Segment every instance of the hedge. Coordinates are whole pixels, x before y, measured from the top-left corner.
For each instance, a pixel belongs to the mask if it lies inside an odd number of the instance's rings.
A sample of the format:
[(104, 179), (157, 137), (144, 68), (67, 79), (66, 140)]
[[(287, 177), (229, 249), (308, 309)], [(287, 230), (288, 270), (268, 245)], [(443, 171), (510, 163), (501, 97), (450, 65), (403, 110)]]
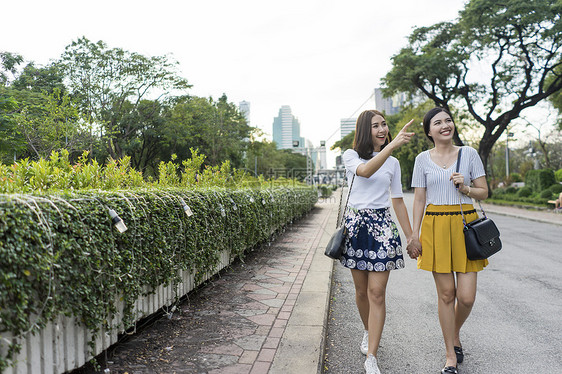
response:
[(529, 187), (535, 192), (539, 192), (544, 190), (548, 188), (555, 183), (555, 179), (553, 170), (549, 169), (540, 169), (536, 170), (530, 170), (526, 173), (525, 178), (525, 186)]
[[(128, 328), (134, 323), (132, 313), (133, 304), (145, 287), (154, 288), (160, 285), (179, 284), (178, 270), (187, 270), (195, 274), (196, 279), (200, 279), (217, 265), (220, 250), (228, 249), (232, 256), (243, 258), (244, 252), (267, 240), (286, 224), (310, 211), (317, 199), (317, 190), (295, 186), (267, 189), (154, 189), (100, 192), (86, 192), (44, 195), (0, 195), (0, 335), (6, 331), (18, 337), (30, 331), (36, 331), (59, 315), (76, 316), (93, 334), (92, 342), (100, 326), (108, 328)], [(125, 306), (123, 326), (107, 326), (116, 312), (113, 301), (122, 296)], [(129, 229), (120, 234), (112, 224), (109, 209), (115, 210)], [(18, 346), (12, 344), (4, 357), (0, 357), (0, 372), (8, 366)], [(184, 211), (184, 205), (188, 205), (193, 214), (189, 217)], [(31, 322), (30, 316), (38, 317)]]

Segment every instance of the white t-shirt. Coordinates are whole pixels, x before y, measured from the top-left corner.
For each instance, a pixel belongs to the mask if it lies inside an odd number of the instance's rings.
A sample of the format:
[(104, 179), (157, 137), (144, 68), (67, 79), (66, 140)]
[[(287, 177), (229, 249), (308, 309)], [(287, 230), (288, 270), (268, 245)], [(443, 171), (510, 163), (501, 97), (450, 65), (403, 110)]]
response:
[[(432, 162), (429, 151), (424, 151), (416, 157), (413, 171), (411, 188), (420, 187), (426, 188), (426, 205), (456, 205), (460, 203), (460, 199), (459, 194), (454, 184), (449, 178), (456, 169), (457, 162), (453, 163), (449, 168), (445, 169)], [(464, 177), (465, 185), (470, 185), (471, 181), (485, 175), (484, 166), (476, 150), (468, 146), (463, 146), (462, 149), (459, 171)], [(462, 203), (467, 204), (472, 204), (472, 199), (461, 193)]]
[[(390, 207), (390, 196), (393, 198), (399, 198), (403, 197), (401, 181), (401, 173), (399, 161), (390, 155), (385, 162), (371, 177), (367, 178), (356, 175), (356, 170), (359, 165), (370, 161), (360, 158), (356, 151), (352, 149), (347, 149), (343, 155), (343, 162), (345, 166), (349, 186), (355, 174), (348, 205), (357, 209), (374, 209)], [(374, 152), (374, 156), (379, 152)]]

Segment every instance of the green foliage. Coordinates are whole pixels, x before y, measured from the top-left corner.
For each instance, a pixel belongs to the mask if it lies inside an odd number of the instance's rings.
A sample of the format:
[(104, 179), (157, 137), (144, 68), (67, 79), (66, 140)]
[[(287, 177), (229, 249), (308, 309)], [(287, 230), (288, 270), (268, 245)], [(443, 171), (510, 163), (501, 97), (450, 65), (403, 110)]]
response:
[(329, 149), (334, 150), (339, 149), (342, 153), (346, 151), (348, 149), (352, 149), (355, 135), (355, 130), (354, 130), (348, 134), (341, 139), (335, 142), (331, 148)]
[(539, 196), (544, 199), (550, 199), (554, 197), (554, 196), (553, 192), (549, 189), (547, 189), (540, 192)]
[[(387, 94), (405, 92), (413, 95), (422, 94), (438, 105), (448, 108), (451, 104), (461, 102), (473, 118), (483, 129), (478, 150), (486, 168), (492, 147), (513, 120), (518, 118), (524, 110), (537, 104), (562, 89), (562, 75), (558, 72), (560, 61), (559, 55), (562, 48), (562, 3), (551, 0), (508, 0), (504, 1), (470, 0), (465, 6), (457, 20), (414, 29), (410, 36), (408, 45), (392, 58), (393, 67), (383, 79)], [(474, 80), (473, 71), (480, 71), (490, 79)]]
[(525, 180), (525, 185), (531, 188), (535, 192), (539, 192), (544, 190), (548, 188), (555, 183), (554, 172), (550, 169), (539, 169), (537, 170), (531, 170), (526, 173)]
[(257, 141), (252, 139), (248, 145), (248, 149), (246, 157), (246, 169), (252, 171), (258, 175), (269, 175), (293, 177), (298, 172), (307, 171), (307, 157), (298, 153), (294, 153), (289, 149), (277, 149), (276, 143), (265, 140), (263, 141)]
[(562, 184), (556, 183), (549, 187), (549, 189), (554, 195), (558, 195), (558, 194), (562, 193)]
[[(125, 156), (120, 142), (131, 137), (136, 131), (130, 126), (137, 121), (131, 121), (129, 117), (143, 117), (141, 105), (148, 95), (155, 94), (162, 96), (173, 90), (181, 91), (191, 87), (185, 78), (179, 76), (177, 70), (178, 63), (168, 56), (160, 56), (150, 57), (118, 48), (110, 48), (103, 41), (93, 42), (83, 37), (69, 44), (56, 64), (68, 83), (69, 92), (77, 99), (81, 111), (91, 124), (95, 123), (103, 126), (107, 149), (110, 156), (116, 159)], [(147, 108), (148, 121), (152, 122), (154, 112)]]
[(517, 196), (522, 197), (527, 197), (531, 196), (533, 192), (531, 188), (529, 187), (521, 187), (517, 192)]
[[(129, 328), (134, 322), (132, 312), (135, 301), (147, 287), (149, 291), (160, 285), (178, 285), (180, 269), (194, 273), (197, 281), (217, 266), (220, 251), (227, 250), (232, 257), (244, 257), (244, 251), (257, 246), (294, 219), (308, 212), (317, 200), (317, 190), (309, 188), (282, 188), (268, 189), (247, 189), (229, 190), (217, 188), (192, 190), (167, 188), (103, 192), (96, 191), (45, 195), (0, 195), (0, 269), (0, 331), (6, 331), (18, 336), (27, 331), (33, 331), (59, 315), (73, 315), (96, 336), (101, 326), (109, 328)], [(116, 210), (129, 229), (121, 235), (113, 226), (108, 212), (110, 208)], [(116, 312), (115, 300), (122, 299), (125, 306), (123, 325), (115, 326), (109, 324)], [(11, 357), (2, 357), (0, 361), (0, 371), (6, 368)], [(183, 201), (189, 206), (194, 215), (188, 216), (183, 212)]]
[(14, 157), (14, 153), (17, 153), (26, 148), (25, 142), (18, 132), (15, 114), (18, 108), (18, 103), (10, 93), (4, 88), (0, 87), (0, 161), (6, 161)]
[(510, 173), (510, 178), (512, 181), (513, 182), (523, 182), (523, 178), (522, 178), (521, 174), (517, 173)]
[(320, 196), (323, 198), (327, 198), (331, 196), (333, 192), (333, 188), (331, 186), (327, 185), (320, 185), (319, 184), (318, 189), (320, 192)]
[(517, 191), (518, 190), (514, 187), (512, 186), (505, 188), (505, 193), (508, 194), (515, 194)]
[(105, 167), (101, 167), (96, 160), (88, 160), (88, 153), (84, 152), (77, 164), (72, 165), (69, 160), (69, 153), (64, 149), (60, 152), (53, 151), (48, 159), (41, 158), (37, 161), (21, 160), (9, 166), (0, 164), (0, 193), (42, 193), (48, 191), (66, 191), (90, 189), (101, 189), (105, 190), (135, 188), (147, 186), (140, 173), (130, 167), (130, 159), (126, 157), (119, 160), (110, 160)]
[(562, 169), (558, 169), (555, 173), (555, 180), (558, 182), (562, 182)]
[(16, 74), (18, 66), (23, 62), (23, 57), (19, 54), (3, 51), (0, 54), (0, 86), (4, 86), (7, 85), (10, 79), (10, 74), (12, 77)]

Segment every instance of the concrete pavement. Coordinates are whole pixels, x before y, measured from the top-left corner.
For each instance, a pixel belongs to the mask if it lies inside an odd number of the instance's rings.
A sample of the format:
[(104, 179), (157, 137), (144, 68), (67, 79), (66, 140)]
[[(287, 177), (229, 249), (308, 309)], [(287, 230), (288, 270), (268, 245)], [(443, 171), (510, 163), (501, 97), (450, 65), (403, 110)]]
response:
[[(338, 193), (333, 199), (321, 200), (311, 214), (291, 226), (273, 242), (248, 255), (244, 263), (236, 263), (227, 271), (192, 294), (171, 319), (163, 318), (124, 343), (116, 346), (102, 366), (112, 373), (275, 373), (318, 373), (322, 371), (332, 272), (335, 262), (322, 255), (325, 247), (335, 227)], [(562, 225), (562, 215), (547, 211), (536, 211), (485, 204), (484, 209), (490, 213), (508, 215)], [(406, 205), (411, 205), (412, 194), (405, 194)]]
[(274, 241), (248, 254), (243, 262), (237, 261), (226, 271), (189, 295), (170, 319), (163, 317), (109, 351), (101, 368), (113, 373), (210, 373), (262, 374), (269, 373), (317, 373), (322, 363), (326, 316), (328, 310), (333, 262), (322, 253), (334, 229), (337, 212), (337, 199), (320, 200), (310, 214), (292, 225)]

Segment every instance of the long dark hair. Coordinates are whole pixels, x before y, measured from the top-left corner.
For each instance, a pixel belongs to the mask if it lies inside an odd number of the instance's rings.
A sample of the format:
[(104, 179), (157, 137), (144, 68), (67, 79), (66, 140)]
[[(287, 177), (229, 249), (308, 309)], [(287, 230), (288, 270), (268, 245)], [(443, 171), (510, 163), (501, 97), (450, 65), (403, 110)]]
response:
[[(435, 143), (434, 142), (433, 138), (429, 135), (430, 126), (430, 122), (433, 117), (442, 112), (448, 114), (453, 121), (454, 124), (454, 122), (453, 117), (450, 112), (446, 109), (441, 107), (435, 107), (428, 111), (425, 115), (423, 119), (423, 126), (424, 132), (428, 139), (433, 143)], [(454, 126), (452, 131), (456, 131), (456, 126)]]
[[(385, 119), (384, 115), (380, 112), (376, 110), (366, 110), (361, 113), (357, 119), (355, 135), (353, 144), (353, 148), (362, 159), (371, 159), (374, 148), (371, 127), (372, 129), (372, 119), (375, 115), (379, 115)], [(389, 130), (385, 143), (381, 147), (381, 151), (389, 142), (393, 141)]]

